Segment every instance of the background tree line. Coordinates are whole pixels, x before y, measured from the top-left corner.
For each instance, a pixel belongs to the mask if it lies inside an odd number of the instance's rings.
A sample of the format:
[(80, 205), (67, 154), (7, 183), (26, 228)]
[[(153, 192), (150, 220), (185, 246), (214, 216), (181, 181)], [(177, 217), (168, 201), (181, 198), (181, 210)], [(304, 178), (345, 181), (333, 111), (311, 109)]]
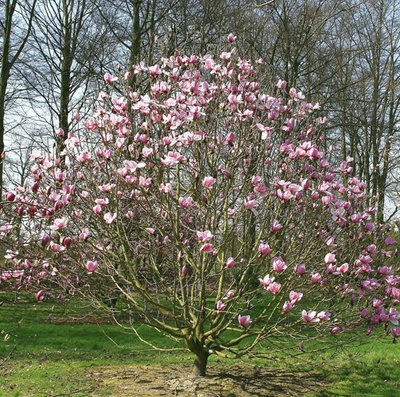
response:
[(378, 221), (394, 216), (400, 201), (399, 165), (400, 109), (399, 81), (400, 77), (400, 3), (396, 0), (277, 0), (258, 3), (252, 0), (90, 0), (0, 0), (1, 69), (0, 74), (0, 151), (5, 159), (0, 166), (0, 189), (4, 191), (13, 182), (23, 183), (29, 171), (29, 151), (36, 146), (62, 150), (64, 137), (89, 108), (101, 87), (104, 73), (130, 72), (130, 84), (134, 87), (145, 82), (136, 80), (132, 65), (142, 62), (151, 64), (178, 51), (182, 53), (216, 54), (222, 47), (228, 33), (232, 32), (238, 37), (237, 48), (241, 56), (262, 64), (264, 82), (273, 91), (277, 79), (283, 79), (305, 93), (308, 99), (319, 104), (330, 120), (324, 136), (320, 136), (325, 148), (339, 162), (353, 157), (353, 175), (364, 180), (369, 193), (368, 204), (378, 206)]

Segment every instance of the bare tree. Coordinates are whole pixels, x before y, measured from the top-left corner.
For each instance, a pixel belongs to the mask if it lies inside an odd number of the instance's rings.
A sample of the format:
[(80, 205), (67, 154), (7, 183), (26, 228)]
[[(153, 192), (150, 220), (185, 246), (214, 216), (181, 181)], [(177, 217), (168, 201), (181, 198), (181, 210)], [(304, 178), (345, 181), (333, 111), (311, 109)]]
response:
[(32, 38), (29, 44), (29, 50), (33, 59), (21, 73), (31, 91), (30, 99), (38, 123), (47, 126), (47, 132), (56, 140), (58, 152), (62, 151), (64, 147), (63, 143), (75, 119), (73, 116), (81, 111), (82, 99), (88, 96), (96, 85), (107, 51), (111, 50), (107, 45), (107, 31), (96, 14), (94, 6), (91, 0), (59, 0), (41, 2), (34, 19)]
[(22, 0), (5, 0), (1, 6), (4, 13), (1, 17), (0, 23), (1, 29), (2, 48), (1, 53), (0, 86), (0, 153), (1, 157), (0, 164), (0, 198), (3, 190), (3, 161), (5, 153), (5, 146), (4, 142), (5, 136), (5, 123), (7, 100), (7, 93), (12, 70), (24, 49), (31, 31), (33, 18), (36, 4), (36, 0), (31, 2)]
[(346, 36), (337, 34), (336, 61), (337, 78), (336, 83), (339, 87), (338, 94), (332, 102), (332, 107), (335, 111), (336, 126), (341, 130), (341, 151), (343, 160), (350, 155), (354, 160), (354, 173), (366, 182), (369, 204), (378, 207), (377, 218), (382, 223), (384, 216), (384, 205), (391, 174), (396, 156), (393, 149), (397, 124), (400, 116), (399, 109), (399, 51), (400, 27), (398, 19), (400, 9), (396, 1), (376, 1), (353, 7), (354, 15), (347, 15), (339, 32), (346, 32)]

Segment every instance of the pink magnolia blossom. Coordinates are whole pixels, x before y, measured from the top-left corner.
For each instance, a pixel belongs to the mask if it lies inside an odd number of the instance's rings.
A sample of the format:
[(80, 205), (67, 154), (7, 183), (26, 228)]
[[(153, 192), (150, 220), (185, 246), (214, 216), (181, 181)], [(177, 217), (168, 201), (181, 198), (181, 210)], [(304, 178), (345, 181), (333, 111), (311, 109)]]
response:
[(327, 311), (322, 311), (317, 314), (317, 318), (318, 318), (322, 321), (328, 321), (330, 318), (330, 313)]
[(204, 188), (209, 189), (215, 184), (216, 180), (214, 177), (208, 176), (204, 178), (202, 184)]
[(382, 301), (381, 299), (374, 298), (372, 302), (372, 307), (377, 308), (381, 307)]
[(161, 73), (161, 69), (159, 65), (153, 65), (148, 68), (149, 75), (153, 77), (156, 77), (160, 75)]
[(139, 186), (142, 187), (149, 187), (152, 183), (152, 178), (146, 178), (142, 176), (140, 176), (139, 179)]
[(329, 247), (333, 247), (335, 246), (335, 242), (333, 237), (331, 236), (330, 236), (325, 240), (325, 244)]
[(259, 204), (257, 200), (253, 199), (251, 200), (245, 201), (244, 203), (244, 207), (247, 209), (252, 209), (258, 207), (258, 203)]
[(222, 52), (220, 55), (220, 59), (224, 61), (228, 61), (231, 57), (231, 53), (229, 52)]
[(280, 283), (276, 282), (273, 282), (269, 284), (266, 289), (267, 289), (267, 291), (272, 293), (273, 294), (278, 294), (282, 286)]
[(229, 43), (232, 43), (230, 44), (234, 43), (237, 37), (232, 33), (230, 33), (227, 38)]
[(6, 201), (12, 202), (14, 201), (16, 196), (15, 195), (13, 192), (6, 192), (5, 197)]
[(235, 295), (235, 291), (231, 290), (229, 290), (226, 295), (227, 300), (228, 299), (232, 299)]
[(267, 140), (265, 139), (271, 138), (273, 132), (273, 128), (264, 126), (263, 124), (259, 123), (256, 124), (257, 128), (261, 131), (261, 140)]
[(54, 224), (49, 227), (53, 230), (56, 231), (64, 229), (67, 225), (68, 221), (66, 218), (56, 218), (53, 223)]
[(7, 234), (8, 233), (14, 229), (13, 225), (9, 224), (4, 224), (6, 225), (1, 225), (0, 228), (0, 232)]
[(365, 229), (369, 232), (373, 232), (375, 229), (375, 225), (373, 223), (369, 222), (365, 224)]
[(172, 185), (169, 183), (164, 184), (163, 182), (160, 186), (159, 190), (163, 193), (170, 194), (172, 191)]
[(284, 305), (283, 306), (283, 312), (286, 313), (290, 312), (291, 311), (293, 307), (293, 303), (292, 303), (289, 301), (285, 301)]
[(184, 278), (187, 276), (187, 269), (186, 265), (184, 265), (181, 270), (181, 277)]
[(192, 207), (194, 203), (193, 199), (190, 197), (187, 198), (183, 197), (179, 197), (178, 202), (179, 206), (180, 206), (187, 209)]
[(177, 152), (168, 152), (168, 153), (161, 161), (162, 164), (167, 167), (172, 167), (176, 165), (185, 161), (186, 159), (183, 155)]
[(315, 191), (313, 192), (312, 192), (310, 196), (312, 200), (316, 201), (319, 197), (319, 193)]
[(227, 305), (220, 300), (218, 300), (216, 304), (216, 310), (219, 311), (223, 311), (225, 309)]
[(334, 327), (330, 330), (330, 333), (333, 335), (335, 335), (343, 331), (343, 330), (340, 326), (336, 326)]
[(86, 241), (88, 238), (90, 234), (89, 229), (85, 228), (84, 228), (81, 233), (80, 232), (79, 239), (82, 241)]
[(303, 293), (297, 292), (292, 290), (289, 294), (289, 299), (290, 301), (293, 305), (301, 300), (303, 296)]
[(377, 252), (377, 248), (375, 244), (370, 244), (372, 245), (368, 245), (367, 250), (367, 252), (371, 254), (375, 254)]
[(306, 266), (303, 264), (297, 264), (295, 268), (295, 272), (300, 275), (301, 275), (301, 276), (305, 274), (306, 270)]
[(99, 204), (95, 205), (93, 208), (93, 212), (96, 214), (100, 214), (102, 211), (102, 206)]
[(330, 253), (326, 254), (326, 255), (324, 259), (325, 264), (331, 264), (336, 262), (336, 259), (335, 254), (331, 253)]
[(322, 278), (322, 276), (318, 273), (313, 273), (311, 276), (311, 282), (314, 284), (316, 284), (320, 282)]
[(275, 277), (270, 277), (270, 275), (268, 274), (263, 277), (265, 278), (259, 278), (260, 285), (264, 287), (265, 288), (267, 287), (274, 281)]
[(89, 273), (93, 273), (94, 272), (98, 269), (98, 265), (97, 261), (88, 261), (86, 264), (86, 268)]
[(236, 138), (236, 136), (234, 132), (230, 132), (230, 134), (229, 132), (226, 138), (226, 144), (231, 145), (229, 146), (233, 146)]
[(259, 244), (258, 250), (261, 255), (269, 255), (267, 254), (271, 253), (271, 249), (269, 245), (265, 243), (261, 242)]
[(326, 269), (326, 273), (331, 274), (337, 274), (336, 270), (337, 266), (333, 264), (329, 264), (327, 268)]
[(66, 237), (62, 239), (62, 244), (67, 248), (69, 248), (71, 245), (73, 241), (74, 240), (70, 237)]
[(39, 290), (39, 291), (35, 293), (35, 297), (36, 301), (41, 302), (44, 300), (45, 294), (43, 290)]
[(339, 268), (338, 266), (337, 271), (341, 274), (342, 274), (346, 273), (349, 269), (349, 264), (347, 263), (342, 264)]
[(208, 230), (204, 231), (198, 231), (196, 232), (198, 240), (201, 242), (206, 242), (210, 241), (213, 237), (213, 234)]
[(200, 251), (208, 253), (212, 253), (213, 251), (213, 245), (209, 243), (208, 243), (201, 245)]
[(287, 84), (288, 83), (284, 80), (279, 80), (277, 84), (276, 83), (276, 87), (282, 90), (284, 90), (286, 88)]
[(317, 312), (315, 311), (311, 311), (307, 312), (306, 310), (303, 310), (301, 314), (303, 321), (310, 323), (316, 323), (321, 321), (321, 319), (317, 317)]
[(91, 154), (89, 152), (85, 151), (81, 153), (78, 156), (78, 161), (85, 162), (85, 161), (89, 161), (91, 158)]
[(274, 220), (272, 224), (271, 229), (273, 233), (279, 232), (283, 227), (277, 220)]
[(361, 318), (365, 318), (369, 316), (370, 314), (368, 310), (369, 309), (363, 308), (361, 308), (360, 315)]
[(391, 329), (391, 333), (395, 341), (399, 336), (400, 338), (400, 329), (399, 327), (395, 327)]
[(109, 212), (104, 215), (104, 219), (107, 224), (109, 224), (113, 223), (116, 218), (117, 214), (115, 213), (111, 213)]
[(395, 326), (399, 325), (399, 321), (400, 315), (398, 311), (394, 308), (390, 308), (388, 312), (389, 320), (392, 324), (397, 325)]
[(105, 73), (104, 76), (104, 80), (106, 84), (110, 84), (118, 80), (116, 77), (109, 73)]
[(391, 246), (396, 245), (396, 241), (392, 238), (393, 237), (387, 236), (384, 241), (384, 244), (387, 246)]
[(102, 206), (100, 207), (106, 206), (110, 203), (109, 202), (108, 198), (104, 198), (106, 199), (96, 199), (95, 202), (96, 204)]
[(226, 268), (232, 268), (236, 263), (236, 262), (233, 257), (229, 257), (226, 261)]
[(272, 266), (273, 270), (277, 273), (280, 273), (286, 269), (287, 269), (287, 265), (286, 264), (281, 257), (274, 257), (272, 260)]
[(244, 328), (248, 327), (252, 322), (251, 317), (248, 315), (243, 316), (239, 314), (238, 319), (239, 325)]

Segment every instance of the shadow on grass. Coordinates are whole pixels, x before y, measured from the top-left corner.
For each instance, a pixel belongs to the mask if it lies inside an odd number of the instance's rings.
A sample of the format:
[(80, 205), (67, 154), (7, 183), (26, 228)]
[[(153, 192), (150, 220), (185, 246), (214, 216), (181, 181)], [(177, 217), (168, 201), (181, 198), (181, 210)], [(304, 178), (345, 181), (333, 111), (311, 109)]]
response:
[(190, 374), (193, 367), (186, 365), (172, 365), (170, 366), (125, 366), (96, 368), (96, 372), (92, 372), (91, 376), (99, 379), (107, 387), (113, 390), (113, 396), (134, 396), (149, 397), (162, 396), (201, 397), (254, 397), (281, 397), (302, 396), (307, 393), (319, 390), (325, 386), (325, 379), (324, 375), (308, 372), (300, 372), (274, 368), (246, 365), (222, 366), (212, 365), (209, 369), (209, 375), (204, 378), (191, 378)]

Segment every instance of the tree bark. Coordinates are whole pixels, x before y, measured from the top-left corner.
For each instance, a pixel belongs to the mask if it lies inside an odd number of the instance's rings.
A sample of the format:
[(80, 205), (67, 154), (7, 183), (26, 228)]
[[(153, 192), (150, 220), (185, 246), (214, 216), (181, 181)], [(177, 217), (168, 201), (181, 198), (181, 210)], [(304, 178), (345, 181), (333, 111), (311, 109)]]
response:
[(142, 0), (134, 0), (132, 4), (133, 6), (133, 17), (132, 24), (131, 41), (129, 65), (130, 71), (130, 85), (134, 90), (136, 83), (136, 76), (134, 72), (134, 66), (140, 62), (141, 42), (141, 38), (140, 13), (140, 9), (142, 4)]
[(196, 356), (192, 373), (193, 376), (198, 377), (202, 377), (206, 376), (206, 372), (209, 354), (203, 351), (203, 352), (196, 354)]
[(192, 373), (193, 377), (201, 377), (206, 375), (206, 371), (209, 354), (207, 349), (206, 349), (201, 341), (196, 337), (192, 335), (186, 338), (186, 342), (187, 346), (192, 353), (194, 353), (195, 357), (194, 365)]
[(6, 7), (6, 14), (3, 23), (3, 36), (2, 57), (0, 75), (0, 198), (2, 197), (3, 183), (3, 167), (5, 144), (4, 146), (5, 123), (6, 92), (9, 78), (11, 65), (9, 59), (12, 22), (14, 11), (15, 11), (16, 1), (11, 2), (7, 0)]

